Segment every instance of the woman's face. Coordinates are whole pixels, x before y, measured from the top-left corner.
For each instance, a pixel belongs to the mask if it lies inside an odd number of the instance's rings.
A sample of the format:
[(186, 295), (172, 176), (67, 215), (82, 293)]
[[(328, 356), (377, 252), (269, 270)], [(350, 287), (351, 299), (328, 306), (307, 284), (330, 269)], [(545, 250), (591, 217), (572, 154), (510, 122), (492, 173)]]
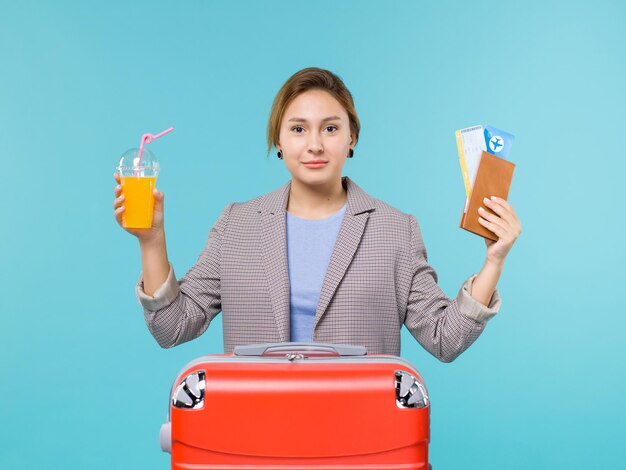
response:
[(283, 116), (280, 129), (278, 149), (282, 150), (284, 161), (293, 178), (306, 185), (324, 185), (340, 179), (345, 160), (355, 140), (351, 135), (348, 114), (341, 104), (328, 92), (321, 90), (309, 90), (295, 98), (287, 107)]

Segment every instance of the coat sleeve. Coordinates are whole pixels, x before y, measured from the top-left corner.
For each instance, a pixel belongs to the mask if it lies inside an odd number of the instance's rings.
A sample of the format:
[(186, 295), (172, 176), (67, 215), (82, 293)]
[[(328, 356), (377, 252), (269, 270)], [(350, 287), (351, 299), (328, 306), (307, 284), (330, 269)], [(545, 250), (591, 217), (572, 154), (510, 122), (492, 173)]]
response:
[(482, 332), (488, 320), (498, 312), (501, 302), (498, 290), (494, 292), (489, 306), (485, 306), (471, 297), (471, 289), (475, 274), (464, 282), (456, 298), (449, 300), (437, 284), (437, 275), (433, 268), (428, 264), (426, 251), (415, 216), (410, 216), (411, 238), (412, 279), (404, 324), (420, 344), (428, 351), (443, 362), (451, 362), (470, 346)]
[(171, 264), (168, 277), (152, 296), (147, 295), (143, 288), (143, 278), (142, 273), (136, 287), (136, 293), (138, 300), (143, 307), (145, 320), (149, 330), (161, 347), (169, 348), (198, 337), (207, 329), (211, 321), (221, 310), (220, 281), (220, 272), (222, 239), (233, 203), (228, 204), (209, 233), (206, 244), (195, 265), (178, 281), (177, 281)]

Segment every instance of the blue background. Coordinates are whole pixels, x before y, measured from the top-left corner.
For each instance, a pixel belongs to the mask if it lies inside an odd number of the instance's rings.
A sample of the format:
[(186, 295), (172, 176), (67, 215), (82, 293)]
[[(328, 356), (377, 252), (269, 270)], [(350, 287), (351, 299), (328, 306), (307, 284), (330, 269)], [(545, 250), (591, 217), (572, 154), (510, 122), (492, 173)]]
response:
[(138, 145), (141, 134), (176, 126), (175, 132), (150, 145), (163, 167), (158, 187), (166, 193), (166, 226), (170, 259), (180, 276), (196, 261), (211, 226), (227, 202), (247, 200), (284, 184), (290, 176), (276, 156), (265, 157), (265, 128), (273, 96), (290, 75), (307, 65), (328, 68), (341, 76), (353, 94), (362, 123), (362, 137), (344, 171), (369, 193), (417, 217), (442, 288), (453, 297), (464, 279), (481, 268), (485, 250), (483, 240), (457, 228), (465, 198), (454, 138), (455, 129), (488, 123), (517, 135), (511, 156), (517, 166), (510, 196), (525, 229), (510, 254), (499, 286), (505, 305), (477, 342), (453, 364), (443, 364), (428, 355), (404, 330), (402, 354), (421, 369), (433, 400), (431, 458), (435, 469), (614, 468), (624, 464), (625, 385), (624, 216), (626, 156), (623, 143), (626, 66), (626, 9), (620, 1), (581, 2), (415, 1), (366, 2), (196, 1), (0, 2), (0, 156), (2, 167), (0, 261), (0, 469), (60, 468), (77, 469), (169, 468), (169, 456), (158, 449), (158, 429), (165, 419), (170, 382), (188, 359), (222, 351), (221, 319), (197, 340), (170, 350), (161, 350), (148, 332), (133, 289), (140, 270), (138, 243), (115, 224), (112, 213), (114, 167), (122, 151)]

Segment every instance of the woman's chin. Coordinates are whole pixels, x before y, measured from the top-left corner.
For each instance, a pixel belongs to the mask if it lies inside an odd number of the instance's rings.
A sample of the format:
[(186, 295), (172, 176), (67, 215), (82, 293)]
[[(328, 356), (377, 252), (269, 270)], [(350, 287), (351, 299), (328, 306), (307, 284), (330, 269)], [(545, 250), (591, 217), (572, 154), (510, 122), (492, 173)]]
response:
[(342, 175), (336, 175), (326, 172), (305, 172), (304, 174), (292, 175), (294, 178), (298, 179), (301, 183), (312, 186), (323, 186), (333, 182), (340, 179)]

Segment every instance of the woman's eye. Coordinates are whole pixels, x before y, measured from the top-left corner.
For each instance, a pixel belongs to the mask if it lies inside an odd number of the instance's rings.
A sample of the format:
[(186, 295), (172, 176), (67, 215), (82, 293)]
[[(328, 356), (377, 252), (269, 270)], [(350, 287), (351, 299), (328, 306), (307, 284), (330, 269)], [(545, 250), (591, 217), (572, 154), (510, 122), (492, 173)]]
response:
[(300, 133), (304, 130), (302, 126), (295, 126), (291, 129), (297, 132), (295, 133)]
[(333, 132), (333, 130), (337, 130), (337, 127), (333, 125), (329, 126), (326, 127), (327, 131), (329, 129), (334, 129), (330, 131)]

